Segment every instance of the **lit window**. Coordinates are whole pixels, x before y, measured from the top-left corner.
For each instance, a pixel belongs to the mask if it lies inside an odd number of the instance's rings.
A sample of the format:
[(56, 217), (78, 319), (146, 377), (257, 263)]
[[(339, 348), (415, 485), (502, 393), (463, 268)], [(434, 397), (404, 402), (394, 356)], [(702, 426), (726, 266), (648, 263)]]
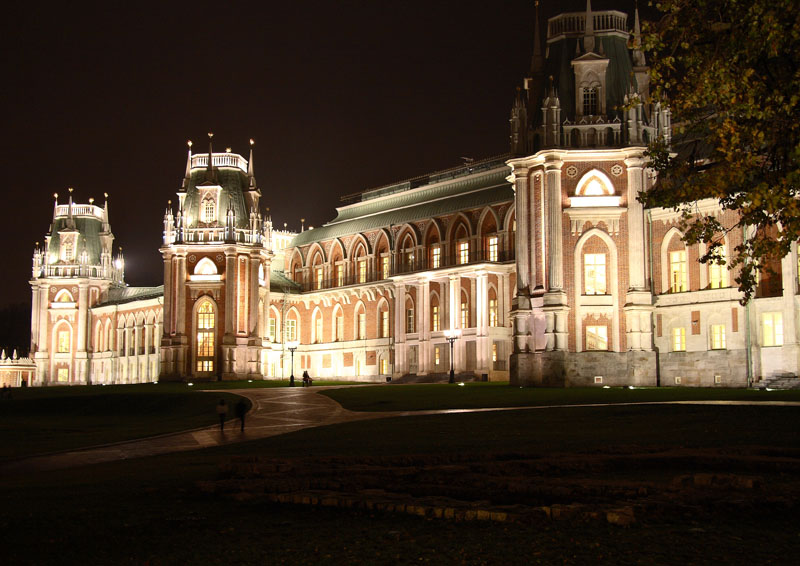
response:
[(726, 349), (725, 325), (711, 325), (711, 348), (715, 350), (719, 350)]
[(216, 221), (216, 204), (214, 200), (210, 198), (208, 198), (203, 201), (202, 207), (201, 218), (202, 222), (211, 223)]
[(388, 374), (388, 360), (384, 358), (380, 360), (380, 373), (383, 374)]
[(680, 352), (686, 350), (686, 335), (684, 327), (672, 328), (672, 351)]
[(297, 324), (296, 320), (290, 319), (286, 321), (286, 326), (285, 331), (286, 341), (295, 341), (297, 338)]
[(276, 334), (277, 322), (275, 318), (270, 317), (268, 324), (268, 339), (273, 342), (276, 340)]
[(413, 333), (416, 331), (415, 324), (415, 317), (414, 310), (413, 306), (406, 309), (406, 333)]
[(459, 264), (465, 264), (469, 263), (469, 242), (463, 241), (458, 243), (458, 260)]
[(405, 253), (405, 261), (406, 267), (409, 271), (414, 269), (414, 255), (413, 250), (406, 250)]
[(323, 341), (323, 323), (322, 316), (318, 314), (315, 318), (315, 338), (316, 338), (315, 342), (320, 343)]
[(492, 346), (492, 362), (497, 362), (497, 343), (493, 343)]
[(63, 368), (58, 368), (57, 373), (57, 381), (60, 382), (68, 382), (69, 380), (69, 368), (65, 368), (61, 367)]
[(358, 261), (358, 283), (365, 283), (367, 278), (367, 263), (365, 259), (363, 259)]
[(197, 327), (196, 372), (214, 372), (214, 351), (215, 347), (214, 342), (215, 326), (213, 305), (209, 301), (205, 301), (197, 310)]
[(607, 290), (606, 283), (606, 254), (584, 254), (584, 286), (586, 295), (605, 295)]
[(64, 261), (69, 262), (73, 261), (74, 253), (74, 247), (72, 241), (66, 241), (64, 244)]
[(344, 331), (343, 333), (344, 323), (343, 325), (344, 318), (341, 310), (336, 313), (335, 318), (335, 341), (344, 341)]
[(434, 364), (435, 366), (439, 366), (441, 361), (441, 351), (439, 346), (434, 347)]
[(597, 114), (598, 91), (598, 87), (583, 88), (583, 115), (593, 115)]
[(381, 338), (389, 338), (389, 314), (388, 310), (380, 312), (381, 320)]
[(432, 308), (432, 312), (431, 329), (432, 332), (438, 332), (440, 328), (440, 324), (439, 309), (438, 305), (434, 305)]
[(461, 328), (469, 328), (469, 305), (466, 301), (461, 303), (461, 308), (460, 312), (461, 316)]
[(494, 262), (498, 261), (498, 239), (495, 235), (488, 238), (487, 246), (488, 250), (488, 261)]
[(586, 326), (586, 350), (608, 350), (608, 339), (607, 326)]
[(494, 327), (498, 327), (498, 302), (496, 298), (492, 299), (489, 299), (488, 305), (489, 313), (489, 326)]
[(670, 292), (674, 293), (679, 292), (684, 292), (688, 290), (688, 279), (686, 253), (685, 250), (670, 252), (669, 256), (670, 264)]
[(321, 268), (317, 268), (315, 272), (316, 276), (316, 289), (322, 289), (323, 285), (323, 269)]
[(60, 330), (57, 335), (57, 353), (69, 353), (70, 351), (71, 341), (70, 330)]
[(441, 249), (439, 245), (432, 246), (431, 255), (432, 253), (431, 260), (431, 269), (438, 269), (441, 264)]
[(342, 264), (338, 264), (337, 266), (336, 264), (336, 278), (337, 286), (343, 286), (344, 284), (344, 267)]
[(390, 259), (388, 255), (381, 257), (382, 279), (388, 279), (390, 274), (389, 263), (389, 259)]
[(783, 330), (782, 313), (780, 312), (763, 313), (763, 346), (767, 347), (774, 346), (779, 346), (783, 345)]
[[(709, 266), (709, 286), (711, 289), (728, 287), (729, 284), (728, 279), (728, 272), (727, 265), (721, 265), (717, 263), (711, 263)], [(720, 256), (723, 260), (725, 259), (724, 248), (723, 246)]]
[(360, 312), (357, 317), (358, 329), (358, 340), (362, 340), (366, 339), (366, 315), (364, 312)]

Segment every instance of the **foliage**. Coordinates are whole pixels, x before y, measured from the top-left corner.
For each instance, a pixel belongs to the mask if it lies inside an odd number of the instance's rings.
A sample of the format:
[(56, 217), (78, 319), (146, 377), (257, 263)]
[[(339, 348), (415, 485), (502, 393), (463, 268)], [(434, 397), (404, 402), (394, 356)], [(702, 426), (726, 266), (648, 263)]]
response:
[[(746, 301), (753, 296), (757, 272), (780, 260), (800, 236), (800, 30), (800, 4), (795, 0), (658, 0), (654, 5), (664, 14), (660, 21), (645, 26), (644, 47), (649, 54), (654, 99), (668, 102), (675, 118), (673, 153), (662, 143), (652, 143), (649, 152), (660, 181), (652, 191), (641, 197), (646, 206), (672, 208), (683, 213), (687, 243), (706, 242), (710, 248), (701, 261), (722, 261), (718, 247), (726, 231), (747, 229), (747, 238), (729, 254), (728, 262), (731, 267), (742, 266), (737, 281)], [(718, 199), (723, 209), (737, 212), (739, 222), (726, 226), (716, 217), (695, 214), (697, 201), (709, 198)]]

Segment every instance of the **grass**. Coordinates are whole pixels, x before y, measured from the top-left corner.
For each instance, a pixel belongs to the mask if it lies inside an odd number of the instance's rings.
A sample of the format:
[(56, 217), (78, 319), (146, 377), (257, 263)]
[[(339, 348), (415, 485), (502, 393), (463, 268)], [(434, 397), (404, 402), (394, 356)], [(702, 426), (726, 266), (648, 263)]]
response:
[(59, 451), (140, 438), (211, 425), (217, 421), (215, 406), (222, 397), (231, 407), (242, 397), (226, 392), (206, 393), (190, 389), (184, 384), (140, 384), (142, 385), (55, 387), (15, 389), (12, 399), (0, 399), (0, 460), (48, 452)]
[(537, 455), (556, 451), (583, 454), (612, 451), (626, 444), (655, 447), (735, 447), (755, 444), (797, 451), (800, 414), (794, 407), (727, 406), (562, 407), (539, 411), (518, 411), (391, 418), (317, 428), (243, 444), (124, 462), (5, 478), (0, 484), (0, 529), (4, 533), (4, 560), (10, 564), (147, 564), (151, 566), (188, 563), (211, 564), (590, 564), (598, 563), (631, 564), (792, 564), (797, 551), (797, 518), (768, 513), (750, 518), (730, 515), (700, 516), (693, 510), (678, 524), (656, 520), (624, 529), (604, 525), (460, 523), (362, 511), (243, 502), (198, 491), (193, 482), (216, 477), (220, 465), (236, 455), (285, 458), (414, 454), (495, 454), (501, 452)]
[(699, 388), (574, 388), (511, 388), (507, 382), (472, 383), (468, 382), (462, 386), (450, 384), (435, 384), (388, 386), (383, 385), (331, 390), (322, 392), (351, 411), (410, 411), (494, 407), (516, 407), (546, 405), (689, 401), (702, 400), (761, 401), (800, 401), (800, 390), (786, 391), (769, 391), (750, 389)]

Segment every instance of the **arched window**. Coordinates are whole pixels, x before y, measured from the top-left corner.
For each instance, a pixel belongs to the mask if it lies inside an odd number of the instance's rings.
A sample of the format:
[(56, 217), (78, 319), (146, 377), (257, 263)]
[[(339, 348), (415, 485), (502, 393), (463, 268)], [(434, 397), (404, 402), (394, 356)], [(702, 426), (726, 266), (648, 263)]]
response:
[(313, 314), (313, 343), (323, 343), (323, 318), (320, 310), (316, 309)]
[(213, 303), (209, 300), (205, 300), (198, 308), (196, 314), (196, 334), (197, 338), (196, 349), (196, 373), (211, 373), (215, 371), (215, 311)]
[(363, 304), (359, 304), (356, 308), (356, 321), (356, 337), (358, 340), (362, 340), (366, 339), (366, 313)]
[(207, 198), (203, 200), (201, 208), (201, 221), (207, 223), (211, 223), (216, 221), (216, 202), (211, 198)]
[(66, 289), (62, 289), (57, 293), (55, 298), (55, 302), (62, 303), (71, 303), (75, 302), (75, 301), (71, 293)]
[(217, 275), (218, 271), (216, 265), (209, 257), (205, 257), (200, 259), (195, 267), (194, 272), (195, 275)]
[(340, 306), (337, 305), (334, 312), (334, 341), (344, 341), (344, 319), (343, 312)]
[(56, 353), (69, 353), (71, 350), (71, 328), (65, 323), (58, 326), (55, 334), (56, 342)]

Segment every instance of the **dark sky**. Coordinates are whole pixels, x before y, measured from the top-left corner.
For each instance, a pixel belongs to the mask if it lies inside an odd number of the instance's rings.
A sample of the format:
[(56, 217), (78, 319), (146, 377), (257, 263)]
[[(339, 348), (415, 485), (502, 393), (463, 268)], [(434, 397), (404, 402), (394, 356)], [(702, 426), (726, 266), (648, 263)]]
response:
[[(168, 199), (174, 199), (184, 171), (187, 138), (205, 149), (208, 131), (214, 131), (215, 151), (229, 147), (246, 155), (249, 137), (256, 139), (255, 175), (276, 225), (299, 229), (301, 216), (314, 226), (334, 218), (340, 196), (459, 164), (461, 156), (486, 157), (507, 152), (508, 116), (515, 89), (529, 69), (533, 34), (533, 0), (408, 2), (215, 2), (60, 3), (55, 6), (19, 1), (6, 8), (2, 24), (2, 169), (4, 174), (6, 259), (0, 285), (0, 306), (30, 300), (31, 254), (36, 241), (43, 241), (52, 213), (52, 194), (58, 191), (62, 203), (70, 186), (78, 203), (110, 193), (111, 227), (126, 256), (126, 281), (133, 286), (161, 284), (160, 246), (163, 214)], [(559, 12), (584, 10), (585, 0), (542, 1), (542, 22)], [(633, 0), (593, 1), (593, 9), (617, 8), (633, 14)]]

